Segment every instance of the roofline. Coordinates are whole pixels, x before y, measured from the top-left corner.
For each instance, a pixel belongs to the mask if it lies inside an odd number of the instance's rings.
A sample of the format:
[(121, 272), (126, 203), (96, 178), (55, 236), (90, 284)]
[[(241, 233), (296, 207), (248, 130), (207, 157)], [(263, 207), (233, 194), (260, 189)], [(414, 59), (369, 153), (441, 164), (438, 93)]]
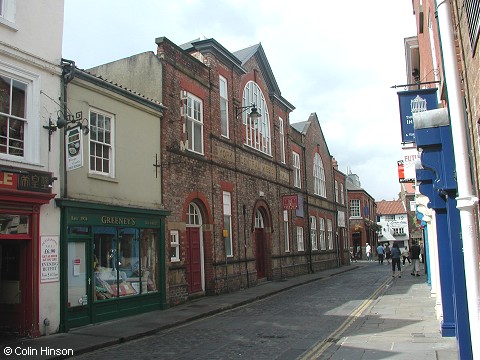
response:
[(121, 95), (131, 100), (139, 103), (150, 108), (160, 112), (162, 116), (164, 111), (169, 108), (160, 103), (152, 99), (149, 99), (142, 95), (126, 88), (124, 88), (120, 85), (117, 85), (107, 80), (89, 73), (84, 70), (75, 67), (75, 73), (74, 77), (87, 81), (96, 85), (104, 89), (109, 90), (113, 92)]
[[(219, 42), (212, 38), (208, 39), (198, 40), (191, 43), (194, 48), (199, 51), (207, 51), (205, 50), (215, 51), (223, 61), (229, 62), (233, 64), (236, 69), (241, 73), (246, 74), (247, 72), (245, 68), (243, 68), (241, 61), (234, 55), (223, 46)], [(189, 50), (183, 50), (188, 51)]]

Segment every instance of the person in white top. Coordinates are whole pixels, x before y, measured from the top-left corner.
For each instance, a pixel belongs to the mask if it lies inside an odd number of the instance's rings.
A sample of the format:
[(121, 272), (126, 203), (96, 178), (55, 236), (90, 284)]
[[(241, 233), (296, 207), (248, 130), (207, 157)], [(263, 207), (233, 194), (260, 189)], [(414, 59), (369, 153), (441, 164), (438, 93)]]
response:
[(366, 242), (366, 253), (367, 261), (371, 261), (371, 247), (368, 242), (367, 244)]

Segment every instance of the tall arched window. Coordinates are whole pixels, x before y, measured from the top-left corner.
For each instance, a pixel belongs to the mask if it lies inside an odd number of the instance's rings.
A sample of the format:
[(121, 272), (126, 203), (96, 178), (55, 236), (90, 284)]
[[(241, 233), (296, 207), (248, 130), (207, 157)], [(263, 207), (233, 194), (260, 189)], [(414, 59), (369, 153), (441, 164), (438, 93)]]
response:
[(264, 95), (258, 85), (254, 81), (249, 81), (246, 85), (243, 92), (242, 105), (244, 107), (255, 104), (261, 116), (259, 119), (252, 119), (248, 117), (249, 110), (242, 113), (243, 123), (245, 126), (246, 137), (245, 141), (246, 145), (250, 146), (268, 155), (271, 155), (270, 123), (268, 110)]
[(322, 160), (319, 154), (317, 152), (314, 157), (313, 169), (314, 185), (314, 193), (319, 196), (326, 197), (326, 189), (325, 172)]

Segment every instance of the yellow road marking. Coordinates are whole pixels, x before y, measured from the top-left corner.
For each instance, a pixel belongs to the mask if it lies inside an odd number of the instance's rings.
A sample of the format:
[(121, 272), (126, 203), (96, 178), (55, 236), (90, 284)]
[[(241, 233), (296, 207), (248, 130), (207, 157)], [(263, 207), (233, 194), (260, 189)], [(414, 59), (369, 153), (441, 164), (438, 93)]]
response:
[(360, 317), (365, 310), (372, 304), (374, 300), (387, 284), (391, 280), (387, 279), (370, 297), (365, 300), (349, 315), (345, 321), (324, 340), (317, 342), (309, 351), (299, 358), (299, 360), (309, 360), (318, 358), (326, 349), (332, 345), (332, 343), (327, 341), (329, 339), (339, 337), (342, 333), (346, 331), (349, 326), (358, 318)]

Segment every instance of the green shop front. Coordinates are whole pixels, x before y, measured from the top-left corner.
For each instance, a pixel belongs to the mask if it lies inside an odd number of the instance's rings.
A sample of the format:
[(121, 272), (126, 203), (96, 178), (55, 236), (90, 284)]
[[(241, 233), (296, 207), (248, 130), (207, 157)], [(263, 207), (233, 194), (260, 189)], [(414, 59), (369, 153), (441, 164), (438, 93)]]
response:
[(165, 219), (169, 212), (162, 210), (144, 209), (102, 205), (63, 199), (59, 199), (56, 204), (62, 208), (61, 241), (61, 294), (62, 298), (61, 331), (67, 331), (72, 328), (132, 315), (167, 308), (166, 295), (165, 252)]

